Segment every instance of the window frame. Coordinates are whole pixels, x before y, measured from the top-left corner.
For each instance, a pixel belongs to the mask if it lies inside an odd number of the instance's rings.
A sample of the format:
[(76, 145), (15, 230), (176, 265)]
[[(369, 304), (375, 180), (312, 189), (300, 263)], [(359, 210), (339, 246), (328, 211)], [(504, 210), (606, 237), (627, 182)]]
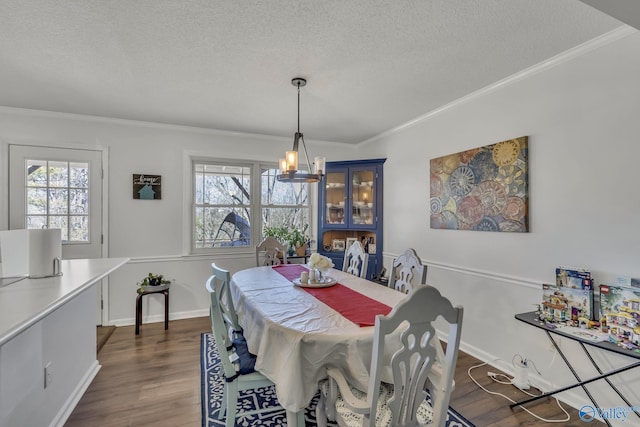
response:
[[(226, 159), (203, 157), (190, 157), (190, 163), (190, 228), (190, 251), (191, 255), (214, 254), (253, 253), (256, 247), (262, 239), (262, 212), (263, 208), (286, 208), (285, 205), (262, 205), (262, 169), (279, 169), (278, 164), (274, 162), (256, 161), (244, 159)], [(250, 244), (246, 246), (235, 246), (196, 248), (196, 212), (197, 206), (195, 198), (196, 164), (225, 165), (239, 167), (249, 167), (250, 173), (249, 209), (251, 213), (250, 224)], [(313, 194), (316, 194), (311, 185), (307, 184), (307, 216), (309, 220), (309, 227), (308, 232), (312, 233)]]

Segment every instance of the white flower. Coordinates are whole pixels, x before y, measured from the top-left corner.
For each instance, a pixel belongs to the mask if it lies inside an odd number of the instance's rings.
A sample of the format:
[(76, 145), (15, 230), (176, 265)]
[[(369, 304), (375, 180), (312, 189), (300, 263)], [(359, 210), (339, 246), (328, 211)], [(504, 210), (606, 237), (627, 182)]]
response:
[(310, 256), (309, 263), (309, 267), (312, 269), (316, 268), (322, 270), (330, 268), (334, 266), (333, 262), (327, 257), (323, 256), (318, 253), (314, 253)]

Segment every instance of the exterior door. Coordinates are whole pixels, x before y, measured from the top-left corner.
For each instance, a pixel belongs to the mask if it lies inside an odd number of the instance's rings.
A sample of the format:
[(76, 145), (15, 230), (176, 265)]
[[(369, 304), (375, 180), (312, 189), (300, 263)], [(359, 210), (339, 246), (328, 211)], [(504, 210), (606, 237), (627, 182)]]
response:
[[(9, 229), (60, 228), (62, 232), (62, 259), (95, 258), (102, 258), (102, 151), (18, 145), (9, 145)], [(99, 301), (98, 320), (100, 325), (102, 320), (101, 303)], [(101, 300), (101, 286), (97, 286), (98, 299)]]

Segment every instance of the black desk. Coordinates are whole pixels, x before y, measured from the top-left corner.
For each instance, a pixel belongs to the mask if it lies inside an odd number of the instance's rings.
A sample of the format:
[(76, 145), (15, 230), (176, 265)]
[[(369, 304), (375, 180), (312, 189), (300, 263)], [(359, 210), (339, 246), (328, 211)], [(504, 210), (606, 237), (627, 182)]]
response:
[[(622, 348), (610, 342), (593, 342), (565, 333), (560, 330), (547, 327), (544, 322), (537, 320), (537, 312), (530, 312), (515, 315), (515, 319), (544, 330), (546, 334), (557, 351), (578, 382), (572, 385), (567, 386), (509, 405), (512, 407), (522, 405), (544, 397), (550, 396), (563, 391), (578, 387), (582, 388), (596, 408), (600, 408), (597, 403), (585, 385), (601, 379), (605, 380), (609, 385), (629, 407), (637, 407), (638, 405), (632, 405), (620, 391), (615, 386), (608, 377), (634, 368), (640, 366), (640, 354), (633, 351)], [(554, 339), (552, 334), (571, 339), (578, 342), (592, 364), (600, 374), (592, 378), (586, 380), (582, 380), (577, 373)], [(635, 359), (635, 361), (628, 365), (611, 371), (604, 374), (585, 346), (585, 344), (589, 346), (616, 353)], [(612, 426), (607, 418), (602, 419), (607, 425)], [(635, 414), (640, 418), (640, 413), (634, 409)]]

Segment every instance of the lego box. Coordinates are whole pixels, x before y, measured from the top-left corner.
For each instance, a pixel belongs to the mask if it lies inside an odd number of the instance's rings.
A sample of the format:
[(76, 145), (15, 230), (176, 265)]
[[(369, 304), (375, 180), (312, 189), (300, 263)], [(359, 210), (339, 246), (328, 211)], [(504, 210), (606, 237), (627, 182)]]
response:
[(600, 317), (603, 318), (608, 314), (621, 313), (627, 313), (636, 318), (640, 318), (640, 287), (633, 287), (604, 285), (600, 285)]
[(561, 267), (556, 268), (556, 285), (559, 286), (572, 288), (593, 289), (592, 277), (589, 270), (561, 266)]
[(543, 294), (542, 309), (548, 319), (552, 321), (560, 322), (580, 319), (593, 320), (593, 289), (588, 289), (565, 287), (549, 284), (543, 284)]

